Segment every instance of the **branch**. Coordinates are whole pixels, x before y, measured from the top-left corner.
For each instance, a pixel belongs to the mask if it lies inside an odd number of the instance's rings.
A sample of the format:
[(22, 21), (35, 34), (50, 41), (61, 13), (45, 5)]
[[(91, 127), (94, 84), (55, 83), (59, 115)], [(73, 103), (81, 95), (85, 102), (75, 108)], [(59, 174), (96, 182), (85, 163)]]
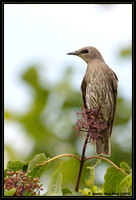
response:
[(81, 157), (79, 170), (77, 180), (76, 182), (75, 191), (79, 192), (78, 191), (80, 182), (81, 176), (82, 171), (84, 162), (85, 160), (85, 153), (88, 141), (89, 137), (89, 133), (90, 135), (89, 131), (86, 136), (86, 137), (83, 148), (82, 152), (82, 156)]
[(124, 171), (120, 169), (122, 168), (120, 168), (111, 161), (108, 159), (104, 157), (95, 156), (91, 156), (91, 157), (84, 158), (86, 159), (83, 161), (87, 161), (87, 160), (95, 158), (104, 160), (108, 162), (112, 165), (117, 169), (126, 175), (129, 175)]
[(73, 157), (79, 160), (80, 162), (81, 160), (78, 156), (71, 154), (62, 154), (57, 156), (56, 156), (42, 163), (36, 164), (35, 166), (45, 165), (46, 164), (53, 161), (54, 160), (61, 157)]
[(118, 170), (125, 174), (125, 175), (129, 175), (128, 174), (116, 165), (111, 161), (108, 159), (104, 157), (97, 156), (93, 156), (85, 158), (84, 155), (85, 157), (85, 152), (88, 138), (87, 136), (86, 138), (83, 150), (81, 160), (78, 156), (71, 154), (62, 154), (54, 157), (48, 160), (43, 162), (43, 163), (36, 164), (35, 167), (38, 166), (44, 165), (57, 159), (61, 157), (72, 157), (77, 159), (77, 161), (78, 159), (80, 163), (80, 167), (78, 176), (76, 184), (75, 190), (78, 191), (80, 179), (81, 177), (81, 175), (83, 164), (85, 161), (95, 158), (97, 159), (101, 159), (106, 161), (110, 163), (112, 165)]

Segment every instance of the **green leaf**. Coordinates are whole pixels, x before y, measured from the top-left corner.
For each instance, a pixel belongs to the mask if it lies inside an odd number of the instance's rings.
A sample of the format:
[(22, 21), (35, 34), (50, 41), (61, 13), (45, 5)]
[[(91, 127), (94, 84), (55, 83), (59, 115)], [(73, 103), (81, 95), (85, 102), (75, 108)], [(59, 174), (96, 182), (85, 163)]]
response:
[(72, 194), (72, 191), (71, 190), (67, 188), (63, 188), (62, 190), (63, 196), (68, 194)]
[(23, 165), (22, 171), (27, 172), (28, 167), (29, 163), (29, 161), (27, 161), (24, 166)]
[(22, 160), (18, 160), (20, 161), (10, 161), (8, 162), (6, 170), (9, 171), (17, 171), (23, 169), (23, 168), (26, 164), (26, 162)]
[(132, 174), (130, 174), (124, 178), (121, 182), (120, 184), (124, 184), (125, 182), (126, 186), (128, 193), (131, 193), (129, 195), (133, 194), (132, 193)]
[(76, 192), (75, 190), (71, 190), (67, 188), (63, 188), (62, 190), (63, 196), (81, 196), (81, 192)]
[(131, 57), (132, 55), (132, 48), (133, 47), (130, 46), (126, 47), (120, 50), (122, 51), (119, 52), (121, 57)]
[(62, 175), (60, 171), (61, 164), (58, 169), (54, 172), (52, 176), (48, 186), (48, 190), (46, 194), (46, 196), (62, 196), (62, 191), (61, 187), (62, 181)]
[(4, 170), (4, 179), (7, 175), (7, 171), (9, 170), (5, 169)]
[(124, 169), (126, 173), (131, 173), (131, 169), (129, 165), (127, 163), (123, 162), (122, 163), (121, 161), (120, 166), (122, 169), (123, 171)]
[(29, 163), (28, 167), (28, 171), (32, 170), (35, 166), (37, 164), (41, 162), (46, 161), (46, 157), (44, 153), (39, 153), (41, 154), (37, 154), (34, 158), (35, 159), (32, 159)]
[(77, 192), (73, 190), (72, 189), (72, 194), (66, 195), (69, 196), (81, 196), (81, 192), (79, 192), (81, 191)]
[(29, 176), (30, 174), (32, 178), (36, 177), (40, 178), (41, 174), (48, 168), (49, 164), (42, 165), (36, 166), (38, 164), (42, 163), (47, 160), (47, 159), (44, 153), (40, 153), (42, 154), (38, 154), (33, 158), (35, 159), (31, 160), (28, 166), (28, 171), (30, 171), (30, 172)]
[(13, 196), (16, 191), (16, 188), (13, 188), (9, 190), (4, 190), (4, 196)]
[[(124, 178), (120, 183), (120, 184), (124, 184), (123, 183), (128, 181), (131, 180), (132, 182), (132, 174), (130, 174)], [(130, 183), (129, 184), (130, 186)], [(131, 183), (131, 185), (132, 185), (132, 184)]]
[(36, 68), (37, 67), (31, 66), (30, 69), (29, 69), (24, 73), (22, 78), (32, 86), (34, 86), (34, 87), (38, 85), (38, 74)]
[(122, 180), (126, 177), (126, 175), (118, 170), (114, 167), (110, 167), (108, 168), (107, 168), (104, 178), (105, 182), (104, 183), (104, 194), (107, 196), (113, 195), (117, 196), (121, 196), (122, 194), (122, 193), (126, 192), (126, 183), (124, 183), (120, 184)]

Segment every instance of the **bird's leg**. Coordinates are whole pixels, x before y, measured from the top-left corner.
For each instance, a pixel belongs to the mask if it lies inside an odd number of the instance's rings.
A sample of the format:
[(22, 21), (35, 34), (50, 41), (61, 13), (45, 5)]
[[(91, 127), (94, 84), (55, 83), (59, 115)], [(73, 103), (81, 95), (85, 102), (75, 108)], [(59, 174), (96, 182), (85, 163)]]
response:
[(85, 159), (85, 153), (88, 141), (90, 133), (89, 131), (86, 136), (86, 137), (83, 147), (81, 158), (79, 170), (77, 179), (75, 189), (75, 191), (78, 191), (79, 189), (80, 180), (83, 167), (83, 166)]

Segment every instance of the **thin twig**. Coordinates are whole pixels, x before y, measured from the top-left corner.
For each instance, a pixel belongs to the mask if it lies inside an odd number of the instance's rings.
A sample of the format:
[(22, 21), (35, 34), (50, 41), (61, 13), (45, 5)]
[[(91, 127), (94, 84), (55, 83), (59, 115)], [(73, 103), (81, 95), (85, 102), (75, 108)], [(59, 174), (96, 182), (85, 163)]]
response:
[(112, 165), (117, 169), (126, 175), (129, 175), (124, 171), (120, 169), (122, 168), (120, 168), (111, 161), (108, 159), (104, 157), (95, 156), (91, 156), (91, 157), (84, 158), (86, 159), (83, 161), (87, 161), (87, 160), (95, 158), (104, 160), (108, 162)]
[(57, 156), (56, 156), (48, 160), (41, 163), (35, 165), (35, 166), (39, 166), (44, 165), (58, 158), (63, 157), (72, 157), (78, 159), (80, 162), (81, 160), (78, 156), (71, 154), (62, 154)]
[(96, 159), (100, 159), (104, 160), (108, 162), (112, 165), (117, 169), (126, 175), (128, 175), (128, 174), (116, 165), (111, 161), (108, 159), (104, 157), (97, 156), (93, 156), (85, 158), (85, 153), (86, 147), (88, 142), (89, 134), (87, 134), (85, 142), (83, 148), (81, 159), (77, 156), (72, 154), (62, 154), (54, 157), (48, 160), (41, 163), (35, 165), (34, 167), (44, 165), (57, 159), (57, 158), (64, 157), (71, 157), (75, 158), (80, 161), (80, 165), (77, 179), (76, 183), (75, 190), (78, 191), (79, 187), (80, 180), (83, 167), (84, 162), (91, 159), (96, 158)]

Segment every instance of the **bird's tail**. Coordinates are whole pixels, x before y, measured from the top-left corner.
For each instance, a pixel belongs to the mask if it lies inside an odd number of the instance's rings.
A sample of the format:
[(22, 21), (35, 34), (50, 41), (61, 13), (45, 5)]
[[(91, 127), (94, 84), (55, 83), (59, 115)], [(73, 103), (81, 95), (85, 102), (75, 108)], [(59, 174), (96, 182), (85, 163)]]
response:
[(96, 144), (96, 153), (104, 156), (110, 156), (111, 154), (110, 139), (110, 129), (108, 129), (108, 133), (107, 131), (106, 136), (103, 137), (102, 140), (97, 141)]

